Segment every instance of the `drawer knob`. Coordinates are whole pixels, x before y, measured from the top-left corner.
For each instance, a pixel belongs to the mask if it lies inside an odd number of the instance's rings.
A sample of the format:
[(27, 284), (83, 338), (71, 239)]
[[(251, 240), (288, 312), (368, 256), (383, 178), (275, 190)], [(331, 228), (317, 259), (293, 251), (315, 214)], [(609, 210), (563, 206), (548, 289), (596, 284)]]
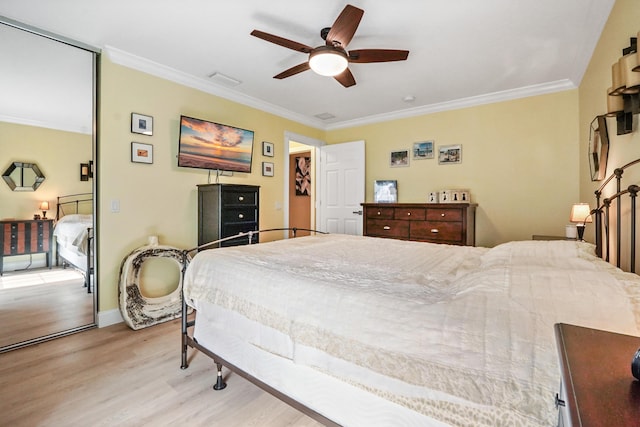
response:
[(389, 230), (392, 228), (389, 226), (384, 226), (383, 229), (385, 230)]
[(441, 217), (445, 217), (445, 213), (443, 213), (442, 212)]
[(381, 215), (381, 212), (379, 211), (377, 211), (377, 215)]
[(409, 212), (408, 211), (407, 216), (411, 216), (411, 212)]
[(241, 212), (238, 216), (238, 218), (243, 219), (244, 217), (244, 216)]
[(430, 229), (431, 233), (437, 234), (439, 231), (438, 229), (431, 229), (431, 231)]
[(244, 197), (243, 196), (239, 196), (238, 199), (240, 201), (244, 201)]

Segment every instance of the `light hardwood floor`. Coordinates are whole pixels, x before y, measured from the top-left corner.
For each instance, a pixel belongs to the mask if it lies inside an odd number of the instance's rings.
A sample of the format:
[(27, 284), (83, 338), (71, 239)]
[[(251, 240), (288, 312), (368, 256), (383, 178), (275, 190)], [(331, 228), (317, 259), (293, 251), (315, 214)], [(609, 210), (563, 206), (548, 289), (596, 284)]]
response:
[(123, 324), (87, 331), (0, 355), (0, 426), (196, 426), (317, 426), (321, 425), (235, 374), (223, 370), (228, 386), (221, 392), (212, 389), (216, 373), (214, 364), (208, 356), (190, 350), (190, 368), (180, 370), (180, 322), (175, 320), (137, 331), (133, 331)]
[(48, 335), (94, 323), (93, 303), (94, 295), (88, 292), (83, 285), (84, 277), (74, 270), (58, 268), (46, 269), (5, 273), (0, 279), (0, 347), (8, 346), (31, 339)]

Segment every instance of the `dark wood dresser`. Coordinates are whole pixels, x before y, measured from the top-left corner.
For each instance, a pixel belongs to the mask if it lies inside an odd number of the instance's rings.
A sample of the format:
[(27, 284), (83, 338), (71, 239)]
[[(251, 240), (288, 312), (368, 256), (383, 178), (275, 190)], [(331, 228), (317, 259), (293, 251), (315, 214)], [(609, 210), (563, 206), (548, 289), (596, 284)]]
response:
[(41, 220), (8, 220), (0, 221), (0, 247), (2, 251), (0, 258), (0, 276), (3, 272), (4, 257), (11, 256), (37, 254), (42, 253), (46, 255), (46, 266), (51, 267), (52, 238), (53, 228), (53, 220), (49, 219)]
[(561, 389), (556, 399), (559, 410), (558, 426), (640, 426), (640, 382), (633, 377), (631, 371), (631, 360), (640, 345), (640, 337), (636, 337), (565, 324), (555, 324), (555, 331), (557, 344), (561, 365)]
[(384, 237), (405, 240), (409, 240), (460, 245), (475, 246), (475, 214), (476, 204), (462, 203), (431, 204), (417, 203), (362, 203), (364, 217), (363, 232), (364, 236)]
[[(198, 246), (214, 241), (249, 231), (257, 231), (259, 223), (259, 187), (250, 185), (221, 184), (198, 185)], [(242, 238), (225, 241), (213, 247), (242, 245), (248, 243), (248, 238)], [(256, 234), (252, 238), (252, 243), (257, 243), (260, 237)]]

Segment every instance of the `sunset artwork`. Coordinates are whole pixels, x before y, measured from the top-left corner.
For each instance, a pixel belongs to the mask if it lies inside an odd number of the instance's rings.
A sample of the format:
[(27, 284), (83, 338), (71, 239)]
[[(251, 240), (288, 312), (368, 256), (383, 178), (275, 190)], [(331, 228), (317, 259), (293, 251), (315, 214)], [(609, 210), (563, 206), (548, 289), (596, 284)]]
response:
[(252, 149), (254, 132), (229, 126), (193, 118), (182, 116), (181, 121), (178, 161), (178, 166), (217, 170), (244, 172), (251, 172)]

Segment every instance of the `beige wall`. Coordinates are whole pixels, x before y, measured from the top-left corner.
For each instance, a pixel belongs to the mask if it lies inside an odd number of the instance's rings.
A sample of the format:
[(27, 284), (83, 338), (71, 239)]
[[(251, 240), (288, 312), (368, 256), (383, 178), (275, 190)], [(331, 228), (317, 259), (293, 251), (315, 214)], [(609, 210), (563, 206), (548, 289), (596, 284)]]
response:
[[(323, 137), (321, 131), (193, 89), (111, 63), (106, 57), (102, 59), (99, 156), (99, 311), (117, 309), (119, 271), (122, 260), (134, 249), (146, 244), (148, 235), (158, 235), (161, 244), (185, 248), (196, 246), (196, 212), (197, 208), (196, 185), (207, 183), (207, 171), (177, 167), (177, 153), (180, 114), (222, 123), (255, 131), (252, 174), (236, 174), (232, 177), (221, 177), (219, 182), (259, 185), (261, 189), (260, 224), (262, 229), (282, 226), (283, 211), (276, 209), (277, 202), (282, 207), (284, 182), (282, 172), (284, 168), (283, 143), (285, 130), (317, 138)], [(130, 133), (130, 116), (132, 112), (153, 116), (153, 137)], [(153, 144), (153, 165), (130, 162), (132, 141)], [(261, 171), (264, 160), (274, 161), (275, 177), (263, 177)], [(262, 141), (274, 142), (275, 157), (262, 157)], [(120, 200), (120, 213), (111, 213), (111, 200)]]
[[(343, 130), (329, 131), (327, 139), (331, 143), (361, 139), (366, 140), (366, 200), (373, 202), (373, 181), (380, 179), (394, 179), (398, 181), (399, 202), (426, 202), (429, 192), (453, 188), (470, 188), (472, 201), (478, 204), (476, 226), (477, 246), (492, 246), (510, 240), (530, 239), (533, 234), (563, 235), (572, 203), (578, 199), (578, 122), (577, 90), (558, 93), (393, 121)], [(439, 165), (437, 159), (410, 160), (410, 167), (389, 168), (389, 155), (392, 150), (411, 149), (413, 142), (435, 139), (435, 146), (462, 144), (462, 164)]]
[[(393, 121), (325, 132), (111, 63), (104, 57), (102, 66), (100, 156), (100, 311), (116, 309), (119, 262), (133, 249), (145, 243), (149, 234), (159, 235), (161, 243), (183, 247), (194, 246), (196, 241), (196, 185), (206, 183), (206, 172), (177, 168), (176, 159), (179, 115), (183, 114), (251, 129), (256, 132), (252, 173), (220, 178), (222, 182), (257, 184), (261, 186), (261, 227), (282, 226), (283, 212), (275, 208), (283, 199), (283, 138), (286, 131), (334, 143), (364, 139), (366, 143), (366, 201), (372, 201), (372, 182), (377, 179), (398, 179), (400, 202), (425, 202), (428, 192), (448, 188), (470, 188), (473, 202), (478, 203), (477, 238), (478, 245), (491, 246), (514, 239), (530, 239), (532, 234), (563, 235), (571, 205), (577, 201), (591, 201), (594, 184), (590, 182), (587, 152), (589, 122), (606, 109), (605, 89), (610, 85), (610, 66), (640, 27), (640, 10), (633, 0), (619, 0), (615, 6), (579, 90), (570, 91)], [(387, 161), (391, 150), (410, 149), (413, 142), (434, 139), (437, 145), (463, 144), (463, 159), (460, 165), (438, 165), (437, 159), (411, 161), (409, 168), (390, 168)], [(609, 169), (640, 155), (640, 143), (637, 131), (625, 137), (616, 137), (614, 123), (610, 118), (611, 152)], [(131, 111), (154, 116), (154, 136), (147, 137), (130, 133)], [(154, 144), (154, 165), (130, 163), (130, 141)], [(261, 143), (263, 139), (275, 143), (275, 178), (261, 177)], [(121, 213), (110, 213), (110, 200), (120, 200)]]
[[(636, 0), (617, 0), (597, 45), (579, 90), (580, 124), (580, 192), (582, 201), (589, 202), (595, 208), (595, 199), (594, 192), (599, 186), (601, 182), (591, 182), (590, 177), (587, 153), (588, 149), (590, 123), (595, 117), (606, 113), (606, 91), (611, 85), (611, 67), (622, 55), (622, 49), (629, 46), (629, 37), (635, 37), (640, 29), (640, 8)], [(638, 132), (638, 116), (634, 116), (634, 132), (620, 136), (616, 135), (616, 118), (607, 118), (610, 142), (610, 152), (606, 175), (611, 175), (614, 169), (640, 157), (640, 132)], [(640, 177), (640, 170), (627, 172), (629, 183), (637, 182)], [(593, 227), (589, 227), (586, 235), (592, 235)]]
[(84, 134), (54, 130), (45, 128), (0, 122), (0, 166), (2, 174), (13, 161), (37, 163), (46, 179), (35, 192), (12, 192), (4, 181), (0, 182), (0, 219), (14, 218), (21, 219), (31, 219), (35, 213), (42, 214), (38, 209), (40, 201), (49, 201), (51, 210), (47, 213), (47, 217), (55, 217), (56, 201), (58, 196), (92, 191), (92, 181), (80, 181), (80, 163), (87, 163), (92, 157), (92, 136)]

